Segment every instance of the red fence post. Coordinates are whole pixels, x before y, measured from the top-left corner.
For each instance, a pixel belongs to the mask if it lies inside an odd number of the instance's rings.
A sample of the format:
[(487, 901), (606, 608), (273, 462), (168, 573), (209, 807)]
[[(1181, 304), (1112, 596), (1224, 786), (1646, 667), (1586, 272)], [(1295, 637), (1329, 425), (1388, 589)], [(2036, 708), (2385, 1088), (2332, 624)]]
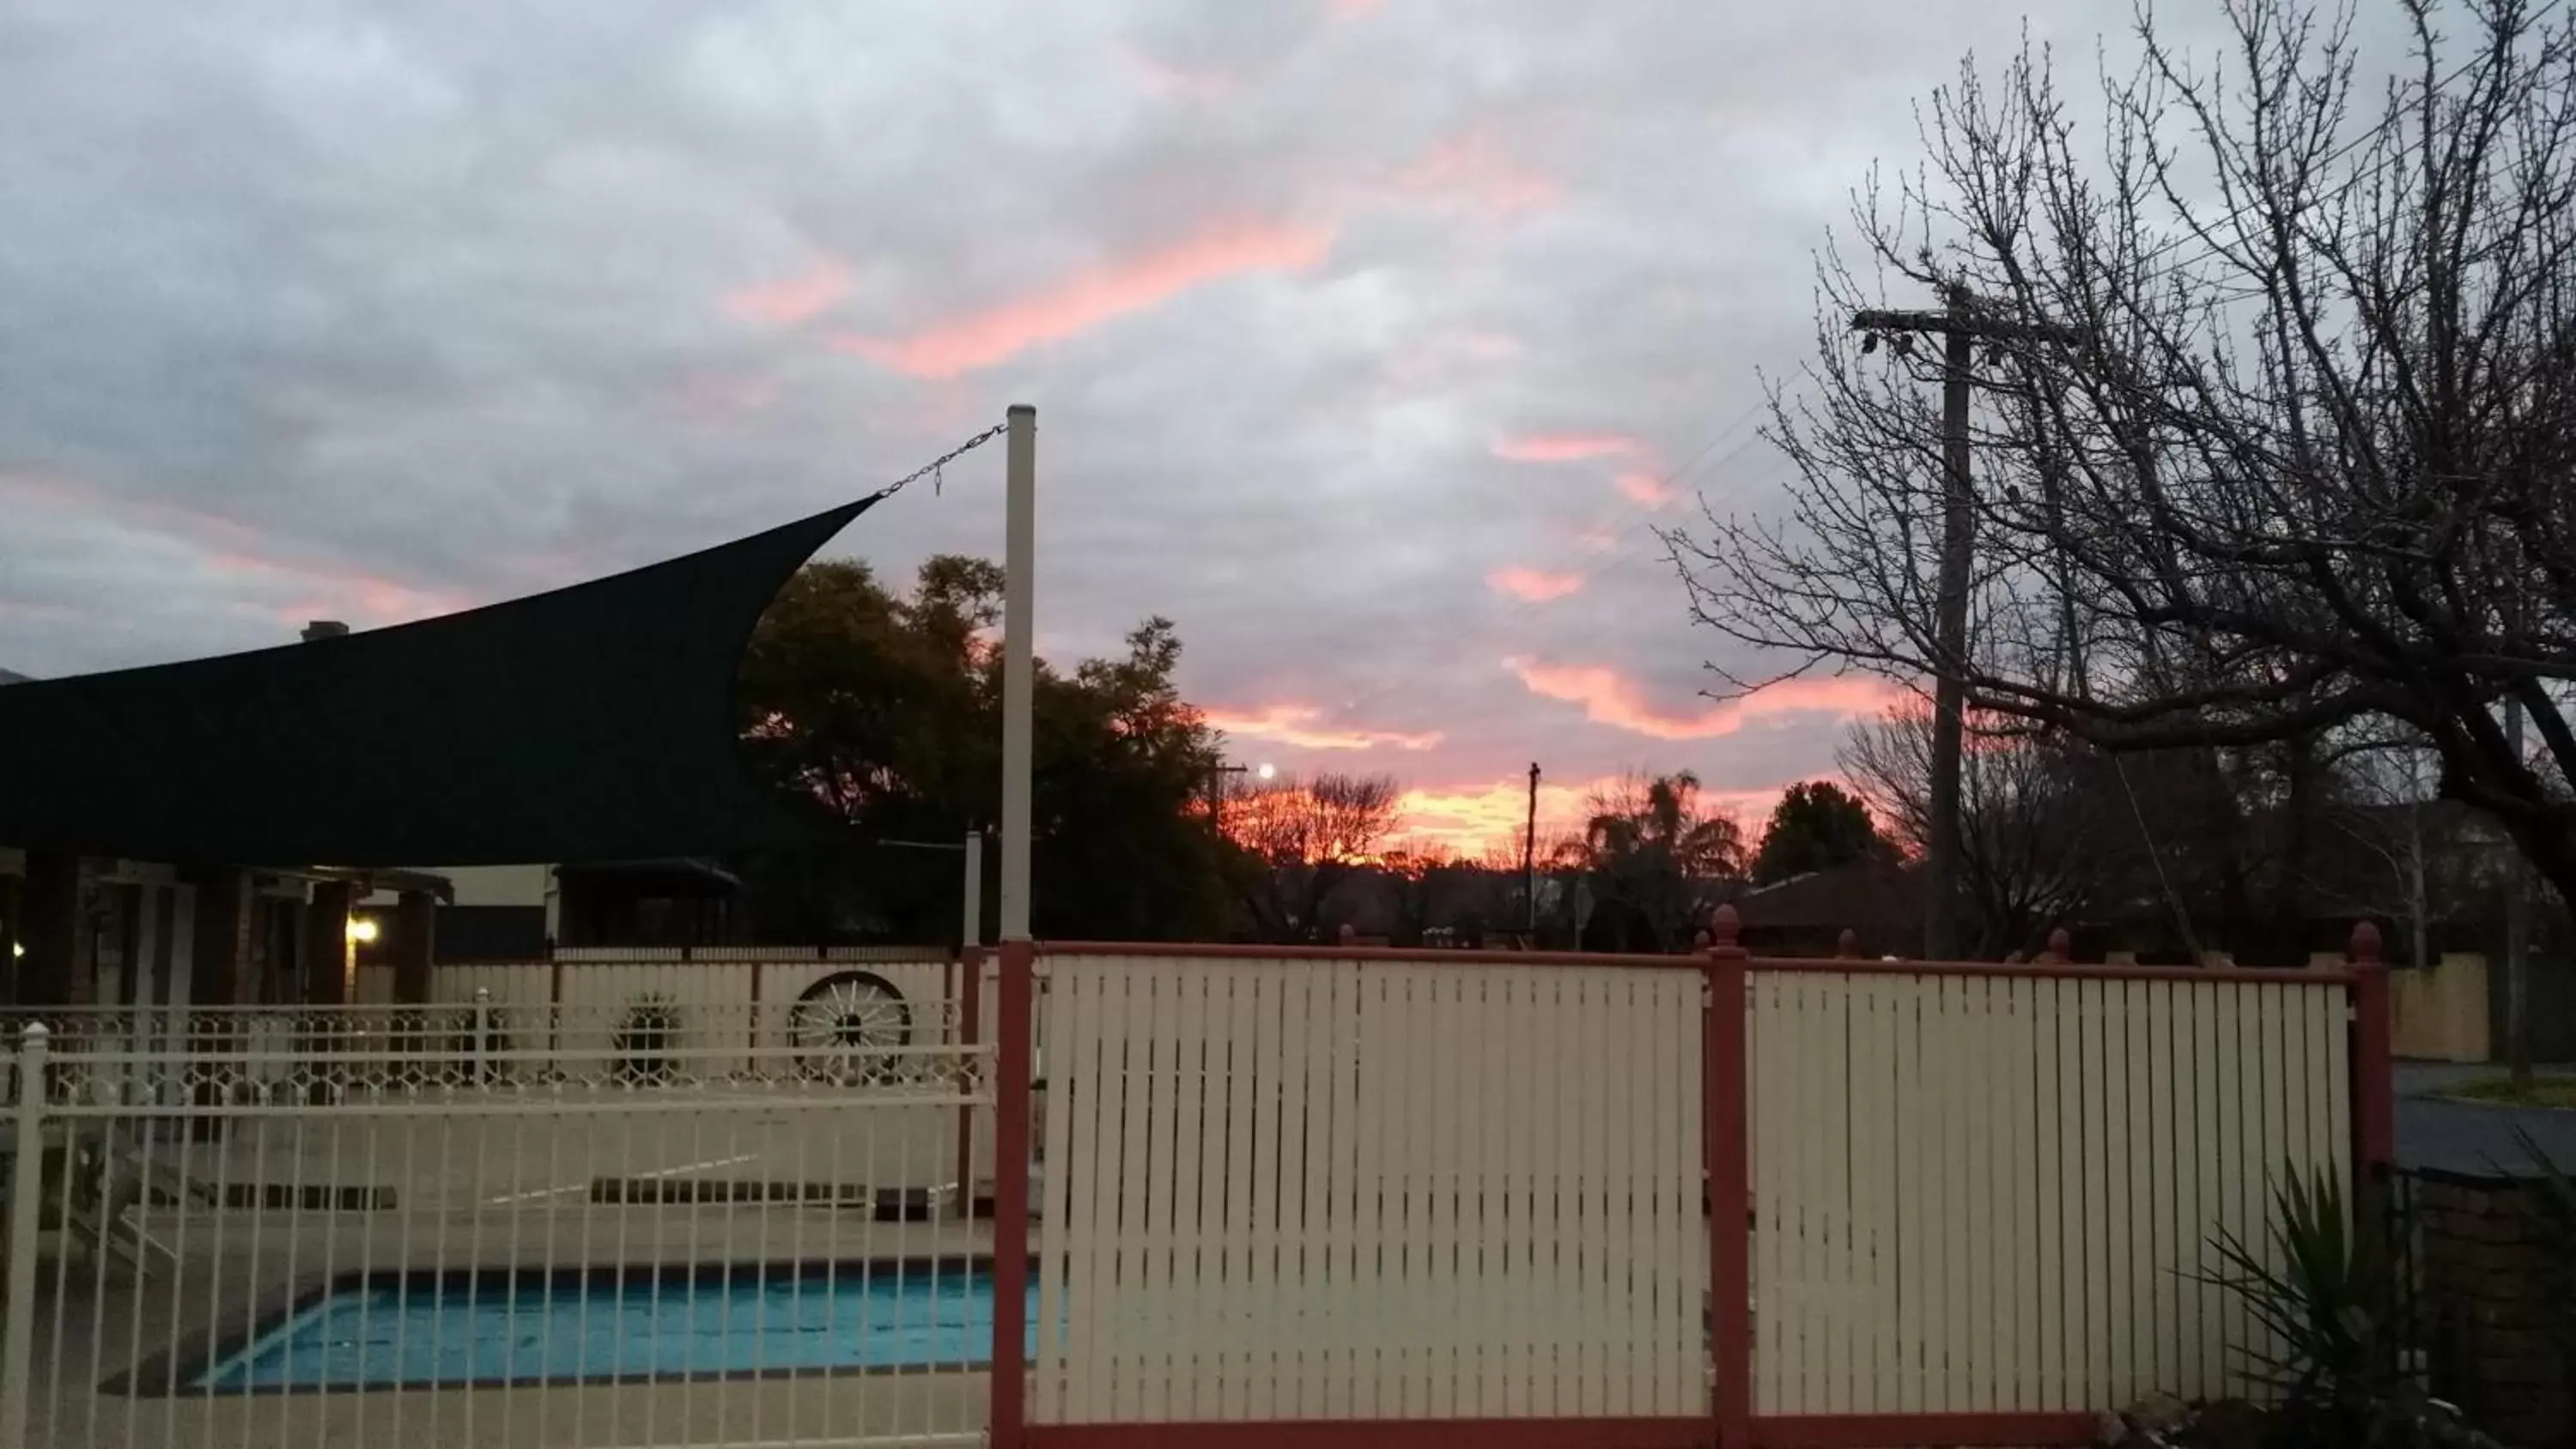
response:
[(2356, 1178), (2366, 1187), (2374, 1183), (2394, 1159), (2393, 1045), (2387, 969), (2382, 959), (2380, 933), (2374, 924), (2364, 920), (2353, 929), (2349, 951), (2353, 1005), (2351, 1081)]
[(1000, 948), (1000, 973), (995, 1044), (995, 1197), (992, 1270), (994, 1286), (988, 1442), (992, 1449), (1023, 1449), (1027, 1377), (1025, 1304), (1030, 1234), (1028, 1218), (1032, 1095), (1033, 944), (1025, 938), (1004, 941)]
[(1747, 1103), (1747, 953), (1740, 944), (1740, 919), (1732, 906), (1721, 906), (1712, 919), (1715, 940), (1703, 968), (1709, 1001), (1704, 1016), (1704, 1151), (1709, 1188), (1709, 1229), (1711, 1237), (1711, 1316), (1717, 1442), (1721, 1449), (1748, 1449), (1752, 1426), (1752, 1334), (1749, 1268), (1751, 1184)]

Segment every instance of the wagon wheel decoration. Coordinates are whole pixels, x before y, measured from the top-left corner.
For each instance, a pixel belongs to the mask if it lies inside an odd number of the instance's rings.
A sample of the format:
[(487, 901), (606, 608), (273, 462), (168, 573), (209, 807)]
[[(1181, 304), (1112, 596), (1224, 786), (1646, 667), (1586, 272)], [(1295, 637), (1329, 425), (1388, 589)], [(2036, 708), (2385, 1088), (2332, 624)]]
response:
[(801, 1072), (811, 1079), (853, 1085), (883, 1080), (894, 1064), (885, 1057), (866, 1054), (908, 1044), (912, 1018), (901, 992), (884, 978), (867, 971), (845, 971), (826, 976), (809, 987), (798, 999), (790, 1015), (789, 1032)]

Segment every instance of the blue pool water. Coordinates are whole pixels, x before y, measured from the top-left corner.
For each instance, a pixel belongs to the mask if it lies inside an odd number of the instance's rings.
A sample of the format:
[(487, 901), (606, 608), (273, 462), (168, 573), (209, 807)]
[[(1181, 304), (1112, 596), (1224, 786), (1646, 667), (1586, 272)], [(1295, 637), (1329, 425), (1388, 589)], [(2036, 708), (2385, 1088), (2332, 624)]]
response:
[[(349, 1287), (264, 1327), (247, 1345), (204, 1366), (191, 1385), (213, 1391), (547, 1381), (800, 1370), (981, 1366), (990, 1358), (994, 1285), (985, 1271), (893, 1271), (880, 1264), (871, 1271), (600, 1284), (516, 1285), (463, 1278), (438, 1286)], [(1035, 1286), (1026, 1322), (1035, 1322)]]

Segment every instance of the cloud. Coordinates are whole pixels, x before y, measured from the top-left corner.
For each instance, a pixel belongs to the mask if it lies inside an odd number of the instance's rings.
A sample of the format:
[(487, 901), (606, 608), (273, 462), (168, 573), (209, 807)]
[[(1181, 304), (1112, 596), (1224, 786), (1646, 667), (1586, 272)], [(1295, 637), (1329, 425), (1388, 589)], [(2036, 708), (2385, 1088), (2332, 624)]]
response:
[(1646, 451), (1638, 439), (1614, 433), (1578, 433), (1516, 435), (1499, 439), (1492, 444), (1491, 451), (1496, 458), (1518, 462), (1551, 463), (1640, 456)]
[(1896, 686), (1869, 676), (1785, 680), (1742, 698), (1715, 702), (1693, 713), (1671, 713), (1655, 707), (1639, 684), (1605, 665), (1554, 665), (1526, 659), (1506, 660), (1506, 664), (1530, 691), (1547, 698), (1581, 704), (1588, 720), (1661, 740), (1694, 740), (1733, 735), (1750, 721), (1802, 714), (1825, 714), (1848, 718), (1876, 713), (1903, 696)]
[(1521, 566), (1510, 566), (1497, 569), (1487, 575), (1487, 584), (1497, 592), (1527, 602), (1545, 602), (1565, 597), (1582, 589), (1586, 580), (1580, 573), (1552, 572)]
[(1384, 0), (1327, 0), (1327, 17), (1338, 24), (1359, 20), (1375, 14), (1383, 8)]
[(1654, 473), (1641, 470), (1625, 470), (1616, 475), (1614, 484), (1622, 494), (1632, 502), (1650, 509), (1660, 508), (1676, 497), (1675, 490)]
[(835, 260), (824, 259), (802, 272), (729, 291), (723, 299), (724, 310), (740, 321), (781, 326), (797, 326), (830, 310), (852, 295), (856, 278), (849, 268)]
[[(1525, 827), (1530, 798), (1526, 777), (1405, 790), (1399, 800), (1402, 834), (1445, 846), (1471, 859), (1489, 850), (1516, 849)], [(1543, 779), (1538, 792), (1538, 836), (1542, 852), (1551, 840), (1577, 827), (1590, 793), (1603, 779), (1567, 783)]]
[(1317, 265), (1329, 255), (1335, 234), (1331, 226), (1247, 219), (1209, 224), (1177, 243), (1092, 268), (1025, 296), (942, 321), (890, 340), (845, 332), (833, 344), (912, 377), (943, 379), (997, 364), (1027, 349), (1068, 338), (1126, 314), (1150, 309), (1202, 284), (1244, 273), (1297, 270)]
[(1367, 751), (1383, 746), (1402, 751), (1425, 751), (1438, 747), (1445, 737), (1441, 731), (1409, 732), (1319, 726), (1325, 712), (1317, 707), (1293, 704), (1272, 704), (1245, 711), (1216, 708), (1204, 711), (1207, 724), (1225, 733), (1267, 740), (1294, 747), (1328, 751)]
[(366, 571), (229, 551), (206, 554), (206, 567), (232, 580), (234, 587), (251, 596), (250, 607), (283, 625), (299, 625), (315, 619), (336, 619), (363, 627), (381, 627), (455, 612), (471, 604), (452, 592), (422, 587)]
[[(1668, 571), (1645, 562), (1620, 474), (1661, 472), (1761, 398), (1760, 372), (1794, 379), (1814, 342), (1812, 261), (1873, 159), (1918, 156), (1914, 103), (1961, 55), (2019, 43), (2017, 8), (1876, 0), (1833, 25), (1795, 11), (1603, 0), (1577, 7), (1365, 5), (1289, 3), (874, 7), (555, 0), (497, 28), (465, 6), (348, 0), (326, 6), (180, 6), (93, 0), (14, 7), (0, 51), (0, 131), (18, 138), (0, 306), (0, 474), (79, 481), (58, 506), (0, 492), (0, 665), (54, 677), (279, 642), (307, 612), (368, 623), (560, 585), (716, 543), (861, 494), (942, 454), (1023, 400), (1041, 408), (1039, 620), (1051, 665), (1112, 653), (1141, 617), (1178, 621), (1181, 693), (1302, 736), (1375, 739), (1371, 754), (1238, 735), (1296, 769), (1357, 762), (1420, 786), (1517, 780), (1531, 758), (1573, 786), (1623, 769), (1698, 769), (1712, 791), (1748, 791), (1831, 768), (1834, 729), (1786, 727), (1671, 740), (1602, 725), (1494, 665), (1504, 655), (1611, 669), (1685, 724), (1702, 708), (1671, 661), (1706, 656), (1755, 678), (1778, 666), (1691, 626)], [(833, 546), (898, 582), (934, 553), (1000, 556), (1000, 449), (982, 449), (872, 512)], [(1721, 446), (1679, 488), (1719, 487), (1749, 516), (1781, 518), (1779, 496)], [(2033, 20), (2044, 43), (2128, 26), (2128, 0), (2061, 0)], [(1542, 608), (1518, 606), (1488, 578), (1501, 565), (1584, 572), (1584, 588)], [(1038, 76), (999, 95), (958, 76)], [(1279, 720), (1269, 701), (1310, 701), (1319, 715)]]
[(1420, 199), (1456, 201), (1505, 219), (1555, 205), (1564, 197), (1563, 185), (1508, 148), (1489, 128), (1480, 127), (1434, 144), (1395, 175), (1398, 192)]
[(1208, 101), (1223, 98), (1237, 89), (1234, 76), (1221, 70), (1190, 67), (1162, 58), (1128, 41), (1114, 42), (1110, 51), (1121, 65), (1131, 71), (1146, 90), (1161, 98), (1195, 101)]

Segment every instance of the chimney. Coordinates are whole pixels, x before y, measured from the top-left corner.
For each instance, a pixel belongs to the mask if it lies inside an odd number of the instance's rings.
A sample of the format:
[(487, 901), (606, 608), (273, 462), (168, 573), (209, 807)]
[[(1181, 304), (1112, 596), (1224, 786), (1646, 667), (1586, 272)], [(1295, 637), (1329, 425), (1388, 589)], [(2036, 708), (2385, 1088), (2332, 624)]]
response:
[(323, 639), (345, 637), (351, 632), (348, 623), (334, 620), (314, 620), (309, 622), (301, 632), (300, 638), (304, 643)]

